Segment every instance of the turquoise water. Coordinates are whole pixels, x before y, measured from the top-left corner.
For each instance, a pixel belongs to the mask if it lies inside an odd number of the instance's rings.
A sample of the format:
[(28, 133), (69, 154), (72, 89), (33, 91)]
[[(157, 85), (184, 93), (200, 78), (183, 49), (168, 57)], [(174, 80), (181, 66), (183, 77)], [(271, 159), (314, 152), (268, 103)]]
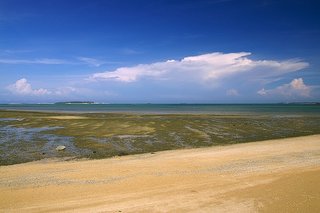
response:
[(290, 115), (306, 115), (304, 114), (313, 115), (311, 114), (320, 115), (320, 105), (316, 104), (0, 104), (0, 110), (19, 110), (42, 111), (67, 112), (113, 112), (136, 113), (155, 114), (198, 113), (223, 115), (234, 114), (274, 114), (283, 115), (281, 114)]

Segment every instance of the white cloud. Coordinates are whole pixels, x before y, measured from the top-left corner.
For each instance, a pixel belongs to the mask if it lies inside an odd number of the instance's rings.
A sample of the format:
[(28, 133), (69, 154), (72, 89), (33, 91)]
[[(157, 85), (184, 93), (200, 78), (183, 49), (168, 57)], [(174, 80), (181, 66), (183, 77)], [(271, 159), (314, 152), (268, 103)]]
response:
[(58, 96), (63, 97), (71, 94), (74, 93), (74, 94), (79, 92), (79, 89), (77, 88), (71, 87), (69, 86), (57, 88), (54, 90), (50, 90), (42, 88), (38, 89), (33, 89), (31, 84), (24, 78), (17, 80), (15, 83), (8, 86), (6, 88), (14, 94), (21, 95), (26, 95), (41, 96), (45, 95)]
[[(16, 54), (25, 53), (33, 52), (33, 50), (23, 49), (5, 49), (4, 51), (3, 49), (3, 53), (6, 55)], [(0, 55), (1, 53), (2, 51), (0, 51)]]
[(312, 87), (310, 86), (305, 85), (303, 79), (301, 78), (296, 78), (298, 79), (293, 79), (289, 84), (285, 84), (277, 87), (273, 89), (267, 90), (263, 88), (257, 92), (258, 94), (263, 96), (270, 95), (279, 95), (287, 97), (309, 97)]
[(30, 59), (32, 60), (26, 59), (0, 59), (0, 63), (5, 64), (44, 64), (48, 65), (57, 64), (69, 64), (71, 63), (65, 60), (59, 59), (54, 59), (44, 58), (42, 59)]
[(59, 65), (64, 64), (75, 65), (79, 65), (86, 64), (92, 66), (98, 67), (104, 64), (111, 63), (113, 64), (118, 62), (110, 62), (96, 59), (87, 57), (76, 57), (76, 60), (53, 59), (48, 58), (34, 59), (7, 59), (9, 58), (2, 59), (0, 57), (0, 64), (34, 64), (53, 65)]
[(57, 89), (54, 93), (54, 94), (59, 96), (63, 96), (67, 95), (71, 93), (77, 92), (77, 89), (73, 87), (64, 87)]
[(229, 96), (239, 96), (239, 92), (235, 89), (230, 89), (226, 91), (226, 94)]
[(93, 74), (89, 79), (96, 80), (110, 80), (122, 82), (134, 82), (143, 79), (163, 80), (186, 81), (191, 81), (200, 83), (217, 82), (222, 79), (237, 75), (238, 74), (249, 73), (251, 80), (264, 80), (268, 78), (271, 78), (300, 70), (307, 67), (308, 63), (298, 60), (275, 61), (273, 60), (253, 60), (248, 58), (251, 53), (244, 52), (224, 54), (226, 53), (215, 52), (196, 56), (186, 57), (180, 60), (168, 60), (164, 62), (159, 62), (148, 64), (142, 64), (130, 67), (121, 67), (117, 69)]
[(267, 95), (267, 90), (266, 90), (263, 88), (257, 92), (257, 94), (261, 95), (264, 96), (262, 95)]
[(97, 67), (102, 66), (100, 65), (107, 63), (104, 61), (92, 58), (86, 57), (78, 57), (77, 59), (89, 65)]
[(7, 88), (12, 92), (16, 94), (25, 95), (44, 95), (51, 94), (51, 92), (46, 89), (41, 88), (39, 89), (32, 89), (32, 87), (30, 83), (28, 83), (27, 79), (23, 78), (19, 80), (18, 80), (13, 84), (8, 86)]

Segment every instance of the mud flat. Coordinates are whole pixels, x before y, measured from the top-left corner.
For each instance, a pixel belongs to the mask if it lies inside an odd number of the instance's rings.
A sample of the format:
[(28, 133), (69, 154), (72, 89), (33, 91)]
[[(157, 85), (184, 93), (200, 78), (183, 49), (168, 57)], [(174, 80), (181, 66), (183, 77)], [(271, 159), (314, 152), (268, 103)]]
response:
[[(226, 115), (204, 114), (140, 114), (118, 113), (86, 113), (11, 111), (0, 111), (0, 166), (27, 162), (55, 157), (102, 159), (118, 156), (156, 152), (160, 151), (226, 145), (249, 142), (320, 134), (320, 113), (308, 115), (264, 114), (230, 114)], [(56, 147), (62, 145), (67, 148), (62, 152), (56, 152)]]
[(79, 160), (75, 161), (45, 160), (21, 164), (0, 167), (0, 212), (115, 212), (258, 212), (317, 212), (320, 208), (320, 135), (273, 140), (226, 146), (158, 152), (154, 153), (125, 156), (99, 160)]

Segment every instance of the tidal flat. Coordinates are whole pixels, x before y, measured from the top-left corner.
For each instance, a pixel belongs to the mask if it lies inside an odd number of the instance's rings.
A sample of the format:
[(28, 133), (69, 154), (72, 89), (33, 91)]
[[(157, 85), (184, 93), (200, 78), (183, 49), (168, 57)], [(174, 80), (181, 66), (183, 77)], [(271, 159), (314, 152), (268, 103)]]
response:
[[(183, 114), (141, 114), (119, 113), (64, 113), (20, 111), (8, 111), (2, 110), (0, 114), (0, 165), (8, 165), (55, 157), (66, 157), (66, 159), (85, 158), (98, 159), (140, 153), (153, 153), (158, 151), (232, 144), (265, 140), (309, 135), (320, 134), (320, 115), (303, 115), (297, 116), (287, 115), (283, 116), (250, 114), (246, 115)], [(60, 144), (67, 148), (63, 151), (56, 151), (55, 149)]]

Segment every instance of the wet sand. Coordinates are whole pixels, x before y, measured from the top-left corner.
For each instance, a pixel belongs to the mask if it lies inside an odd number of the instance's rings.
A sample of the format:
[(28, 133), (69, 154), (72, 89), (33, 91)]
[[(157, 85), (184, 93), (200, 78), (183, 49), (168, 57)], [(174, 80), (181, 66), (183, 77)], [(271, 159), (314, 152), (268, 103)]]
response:
[(264, 212), (317, 212), (320, 208), (320, 135), (308, 136), (225, 146), (183, 150), (167, 151), (150, 154), (133, 155), (100, 160), (83, 160), (75, 161), (45, 160), (22, 164), (0, 167), (0, 212), (115, 212)]
[(87, 117), (81, 116), (71, 116), (67, 115), (65, 116), (62, 115), (58, 116), (51, 116), (45, 117), (49, 119), (65, 120), (72, 120), (83, 119), (87, 119)]

